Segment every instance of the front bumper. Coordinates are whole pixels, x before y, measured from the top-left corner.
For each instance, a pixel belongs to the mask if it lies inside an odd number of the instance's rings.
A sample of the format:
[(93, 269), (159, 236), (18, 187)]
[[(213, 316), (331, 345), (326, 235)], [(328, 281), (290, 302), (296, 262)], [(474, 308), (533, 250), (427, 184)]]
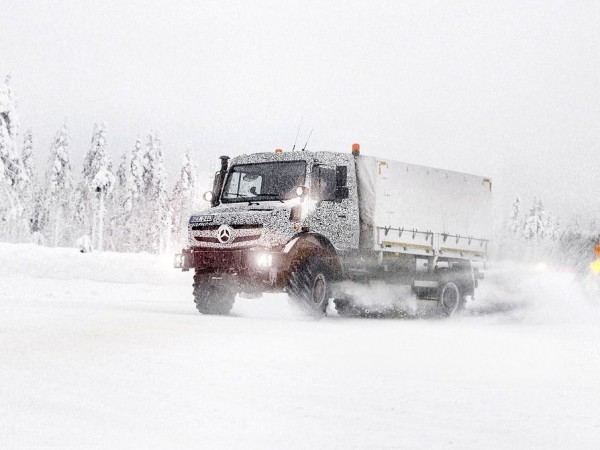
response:
[(203, 273), (217, 276), (222, 275), (234, 275), (241, 279), (246, 278), (250, 280), (263, 282), (271, 285), (280, 284), (285, 273), (289, 271), (291, 262), (289, 254), (278, 251), (272, 251), (262, 248), (217, 250), (202, 248), (193, 247), (182, 250), (180, 254), (175, 255), (175, 267), (187, 271), (194, 268), (197, 273)]

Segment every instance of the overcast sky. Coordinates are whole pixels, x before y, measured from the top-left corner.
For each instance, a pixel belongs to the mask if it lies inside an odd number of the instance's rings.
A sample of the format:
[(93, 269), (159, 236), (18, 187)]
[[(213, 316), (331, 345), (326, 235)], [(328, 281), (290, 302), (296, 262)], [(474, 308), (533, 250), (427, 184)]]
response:
[(153, 129), (160, 132), (171, 177), (178, 168), (186, 143), (192, 143), (197, 159), (206, 165), (211, 156), (291, 148), (302, 116), (301, 146), (312, 128), (309, 150), (349, 151), (353, 142), (361, 143), (362, 153), (494, 177), (496, 200), (507, 207), (518, 192), (527, 205), (535, 194), (559, 215), (590, 211), (600, 214), (600, 1), (505, 1), (493, 2), (405, 1), (273, 2), (80, 0), (48, 1), (3, 1), (0, 16), (0, 76), (12, 73), (12, 85), (18, 97), (21, 127), (33, 129), (37, 154), (46, 159), (51, 138), (66, 116), (72, 137), (72, 152), (77, 172), (89, 144), (94, 122), (107, 121), (110, 152), (115, 159), (132, 147), (135, 139)]

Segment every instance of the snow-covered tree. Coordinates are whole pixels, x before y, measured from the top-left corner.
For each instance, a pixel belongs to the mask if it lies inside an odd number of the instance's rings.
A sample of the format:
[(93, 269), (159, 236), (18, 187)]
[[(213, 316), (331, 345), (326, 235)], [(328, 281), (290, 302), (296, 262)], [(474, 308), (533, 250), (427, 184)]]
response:
[(187, 225), (189, 217), (191, 213), (196, 194), (197, 178), (197, 172), (194, 164), (191, 158), (191, 147), (187, 146), (183, 160), (183, 166), (180, 172), (180, 176), (175, 185), (171, 198), (172, 234), (173, 242), (179, 244), (185, 242), (187, 231)]
[(144, 178), (145, 168), (144, 164), (145, 150), (139, 137), (135, 143), (133, 148), (129, 155), (123, 155), (116, 174), (115, 189), (113, 196), (114, 207), (111, 222), (117, 248), (124, 251), (133, 251), (148, 250), (148, 220), (149, 216), (146, 205), (144, 191), (145, 187)]
[(52, 229), (52, 240), (54, 247), (64, 243), (72, 244), (68, 238), (72, 238), (66, 230), (68, 229), (68, 222), (72, 216), (72, 204), (73, 182), (69, 151), (69, 137), (66, 124), (64, 124), (57, 133), (51, 146), (49, 164), (49, 168), (47, 173), (46, 190), (46, 209)]
[(109, 210), (110, 224), (108, 228), (111, 234), (113, 245), (116, 250), (123, 250), (129, 238), (127, 235), (127, 222), (129, 218), (131, 207), (129, 200), (129, 189), (128, 185), (129, 163), (127, 155), (123, 154), (121, 158), (119, 166), (115, 174), (115, 180), (110, 211)]
[(145, 151), (140, 138), (137, 138), (131, 153), (127, 176), (127, 185), (125, 207), (126, 216), (124, 232), (126, 239), (124, 242), (125, 248), (130, 251), (139, 251), (147, 248), (147, 225), (145, 222), (145, 200), (144, 191), (145, 187), (144, 178), (145, 169), (144, 162), (144, 155)]
[(143, 188), (142, 192), (145, 215), (148, 219), (145, 226), (146, 236), (145, 242), (148, 250), (161, 253), (166, 251), (169, 243), (170, 225), (170, 213), (168, 203), (168, 196), (166, 186), (166, 174), (161, 142), (156, 133), (150, 131), (143, 158)]
[(521, 212), (521, 201), (519, 196), (517, 196), (512, 206), (512, 213), (508, 221), (507, 230), (512, 238), (519, 237), (523, 230), (524, 223), (523, 222), (523, 218)]
[(538, 241), (545, 238), (546, 234), (546, 226), (547, 222), (546, 215), (546, 211), (542, 202), (541, 199), (534, 199), (533, 205), (526, 218), (524, 224), (524, 235), (526, 239), (537, 242)]
[(98, 223), (97, 226), (97, 249), (102, 252), (104, 244), (104, 219), (106, 211), (106, 199), (108, 195), (110, 195), (113, 189), (115, 181), (115, 176), (111, 173), (110, 166), (101, 166), (92, 181), (91, 186), (92, 190), (96, 193), (98, 202), (98, 207), (93, 210), (98, 213), (96, 214)]
[(141, 140), (137, 138), (130, 159), (129, 196), (132, 202), (138, 202), (144, 190), (145, 186), (144, 175), (145, 171), (144, 156), (144, 151)]
[(127, 154), (123, 154), (121, 157), (120, 163), (117, 170), (115, 174), (115, 189), (121, 188), (125, 190), (127, 183), (127, 176), (128, 168), (127, 170), (128, 162)]
[(112, 191), (114, 183), (114, 176), (111, 169), (112, 167), (109, 157), (106, 152), (106, 125), (102, 123), (95, 125), (90, 147), (84, 160), (83, 175), (83, 180), (87, 188), (87, 192), (83, 191), (86, 195), (85, 202), (87, 211), (84, 213), (87, 218), (86, 234), (91, 233), (92, 247), (102, 250), (104, 245), (103, 241), (104, 233), (104, 217), (106, 210), (106, 205), (107, 197)]
[(33, 164), (33, 140), (31, 131), (27, 130), (24, 135), (23, 147), (21, 151), (22, 169), (23, 174), (19, 188), (20, 195), (23, 208), (22, 229), (30, 234), (34, 231), (31, 228), (32, 218), (34, 211), (34, 196), (38, 187)]
[(27, 180), (33, 180), (35, 172), (34, 168), (33, 159), (33, 139), (31, 130), (27, 130), (24, 135), (23, 144), (21, 155), (22, 161), (23, 172)]
[(19, 222), (23, 211), (20, 196), (19, 187), (25, 180), (20, 155), (20, 149), (17, 144), (19, 131), (19, 123), (14, 94), (10, 86), (10, 75), (4, 83), (0, 85), (0, 223), (0, 235), (10, 239), (15, 239), (15, 233), (20, 226)]
[(546, 214), (546, 219), (544, 225), (544, 237), (550, 241), (554, 242), (558, 240), (560, 236), (560, 227), (559, 220), (554, 218), (553, 214), (549, 210)]
[(107, 166), (106, 143), (106, 126), (104, 122), (99, 124), (95, 124), (90, 147), (84, 159), (83, 172), (83, 178), (87, 181), (87, 185), (91, 185), (94, 178), (99, 171)]

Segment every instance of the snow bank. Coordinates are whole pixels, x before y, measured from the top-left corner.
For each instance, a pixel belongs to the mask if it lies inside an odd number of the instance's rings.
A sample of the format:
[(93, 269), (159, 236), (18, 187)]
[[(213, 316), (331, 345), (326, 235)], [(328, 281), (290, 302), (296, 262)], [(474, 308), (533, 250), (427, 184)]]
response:
[(173, 269), (173, 255), (169, 254), (160, 256), (144, 253), (95, 252), (87, 253), (81, 253), (77, 248), (52, 248), (30, 244), (16, 244), (0, 243), (0, 273), (6, 276), (25, 276), (35, 278), (44, 278), (68, 280), (75, 279), (116, 283), (141, 283), (154, 285), (175, 284), (185, 280), (189, 284), (191, 277), (190, 273), (184, 273)]

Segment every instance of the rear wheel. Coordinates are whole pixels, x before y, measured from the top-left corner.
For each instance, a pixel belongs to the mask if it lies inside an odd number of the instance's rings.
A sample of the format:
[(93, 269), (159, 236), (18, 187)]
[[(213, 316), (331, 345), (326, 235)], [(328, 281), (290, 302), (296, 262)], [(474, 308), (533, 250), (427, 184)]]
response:
[(333, 300), (339, 316), (342, 317), (360, 317), (366, 315), (367, 311), (363, 308), (359, 307), (352, 298), (337, 298)]
[(299, 265), (291, 274), (287, 290), (293, 301), (298, 304), (309, 313), (318, 317), (325, 315), (331, 293), (331, 277), (329, 268), (324, 262), (316, 259), (308, 259)]
[(214, 315), (225, 315), (229, 313), (232, 308), (235, 301), (235, 292), (222, 286), (208, 285), (197, 285), (194, 289), (194, 300), (198, 311), (203, 314)]
[(438, 301), (439, 307), (442, 313), (447, 316), (451, 316), (460, 309), (463, 305), (463, 301), (462, 294), (460, 290), (458, 285), (454, 282), (448, 281), (443, 284), (440, 290)]

